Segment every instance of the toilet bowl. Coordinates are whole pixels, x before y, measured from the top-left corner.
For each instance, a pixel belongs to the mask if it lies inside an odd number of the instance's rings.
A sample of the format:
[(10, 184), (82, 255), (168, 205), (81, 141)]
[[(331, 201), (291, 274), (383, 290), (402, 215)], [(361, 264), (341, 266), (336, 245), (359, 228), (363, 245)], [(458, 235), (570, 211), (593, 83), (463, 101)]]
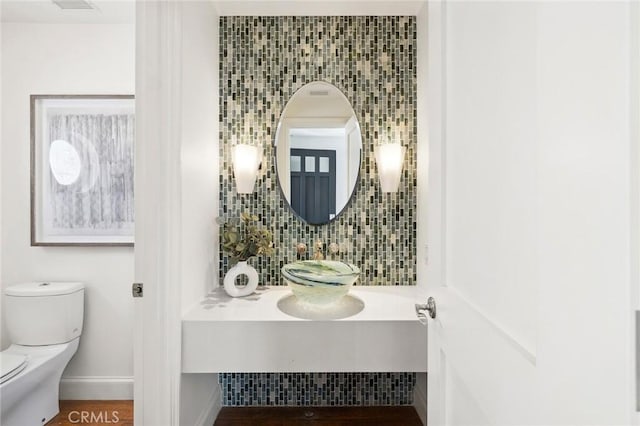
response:
[(26, 283), (5, 288), (5, 320), (12, 345), (0, 353), (0, 424), (4, 426), (20, 426), (43, 425), (52, 419), (59, 411), (58, 399), (60, 379), (65, 368), (77, 350), (83, 323), (84, 287), (81, 283)]

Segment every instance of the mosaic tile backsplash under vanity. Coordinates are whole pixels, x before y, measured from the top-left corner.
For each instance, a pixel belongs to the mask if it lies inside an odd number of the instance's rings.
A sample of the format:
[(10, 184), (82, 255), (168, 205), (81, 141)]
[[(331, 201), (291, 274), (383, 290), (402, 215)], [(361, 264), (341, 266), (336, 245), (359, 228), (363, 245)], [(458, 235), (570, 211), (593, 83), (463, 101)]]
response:
[(316, 373), (312, 374), (294, 373), (241, 373), (227, 373), (218, 375), (223, 394), (223, 404), (227, 406), (370, 406), (393, 405), (409, 405), (413, 403), (413, 388), (417, 379), (414, 373)]
[[(414, 17), (299, 17), (220, 17), (220, 217), (238, 217), (243, 210), (259, 216), (263, 226), (273, 230), (275, 254), (269, 258), (254, 258), (249, 261), (257, 269), (262, 284), (283, 285), (279, 270), (283, 264), (296, 260), (295, 244), (303, 241), (309, 248), (315, 240), (340, 244), (339, 258), (360, 267), (362, 274), (356, 285), (414, 285), (416, 280), (416, 22)], [(281, 113), (295, 91), (311, 81), (327, 81), (339, 88), (350, 101), (360, 125), (363, 144), (360, 177), (352, 201), (335, 221), (323, 226), (307, 226), (291, 212), (280, 191), (275, 167), (274, 138)], [(411, 373), (378, 374), (342, 373), (315, 373), (311, 374), (221, 374), (220, 379), (225, 405), (370, 405), (411, 404), (415, 375)], [(231, 147), (234, 141), (260, 145), (264, 151), (262, 167), (253, 195), (236, 194), (231, 161)], [(390, 194), (382, 193), (376, 172), (374, 146), (391, 140), (399, 140), (407, 149), (399, 192)], [(220, 282), (231, 265), (221, 248), (219, 262)]]

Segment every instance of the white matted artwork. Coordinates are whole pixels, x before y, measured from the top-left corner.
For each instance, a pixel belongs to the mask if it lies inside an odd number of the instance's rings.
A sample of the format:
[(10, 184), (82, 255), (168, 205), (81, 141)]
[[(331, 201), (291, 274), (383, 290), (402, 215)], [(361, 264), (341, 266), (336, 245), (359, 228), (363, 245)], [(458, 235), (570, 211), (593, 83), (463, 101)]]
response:
[(132, 245), (134, 241), (134, 161), (135, 103), (133, 95), (31, 95), (31, 246), (101, 245)]

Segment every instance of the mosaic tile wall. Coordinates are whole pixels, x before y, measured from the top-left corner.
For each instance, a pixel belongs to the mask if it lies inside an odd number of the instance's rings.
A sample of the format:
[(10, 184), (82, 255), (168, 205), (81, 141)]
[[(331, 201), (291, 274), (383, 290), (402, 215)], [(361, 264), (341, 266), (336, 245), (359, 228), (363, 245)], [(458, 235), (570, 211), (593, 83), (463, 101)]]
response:
[[(280, 269), (283, 264), (296, 260), (295, 243), (305, 242), (309, 248), (318, 238), (327, 244), (335, 242), (341, 246), (340, 259), (359, 265), (362, 272), (358, 285), (414, 285), (416, 280), (416, 26), (415, 17), (220, 17), (220, 217), (237, 217), (243, 210), (259, 215), (263, 226), (273, 230), (275, 254), (269, 258), (254, 258), (249, 261), (260, 273), (260, 284), (281, 285)], [(336, 220), (327, 225), (309, 226), (297, 219), (281, 196), (275, 169), (274, 137), (281, 112), (296, 90), (310, 82), (319, 80), (328, 82), (339, 88), (350, 101), (360, 124), (363, 146), (360, 177), (353, 200)], [(267, 374), (220, 374), (224, 404), (229, 405), (382, 405), (411, 404), (415, 373)], [(254, 194), (237, 195), (233, 178), (230, 148), (235, 138), (238, 142), (256, 144), (263, 148), (264, 158)], [(402, 179), (398, 193), (382, 194), (376, 172), (374, 146), (390, 140), (399, 140), (407, 148)], [(220, 283), (230, 266), (221, 248), (219, 261)]]
[[(272, 257), (249, 260), (260, 274), (260, 283), (281, 285), (280, 269), (282, 265), (296, 259), (295, 244), (304, 241), (310, 248), (316, 239), (341, 244), (341, 259), (358, 265), (362, 272), (359, 285), (414, 285), (416, 278), (416, 26), (414, 17), (222, 17), (220, 23), (220, 217), (238, 217), (241, 211), (249, 211), (261, 217), (262, 224), (273, 231), (276, 252)], [(274, 137), (281, 112), (296, 90), (307, 83), (322, 79), (340, 88), (351, 102), (361, 127), (363, 148), (360, 176), (354, 199), (334, 222), (322, 226), (308, 226), (297, 219), (281, 196), (275, 169)], [(235, 137), (244, 143), (258, 144), (264, 148), (263, 168), (253, 194), (237, 195), (233, 178), (230, 148)], [(400, 140), (407, 148), (403, 175), (398, 193), (382, 194), (374, 160), (374, 146), (390, 139)], [(230, 265), (221, 248), (219, 261), (220, 283)]]
[(369, 406), (392, 405), (409, 405), (413, 403), (413, 389), (416, 379), (414, 373), (318, 373), (314, 374), (290, 373), (271, 374), (267, 373), (228, 373), (219, 375), (223, 394), (223, 404), (227, 406)]

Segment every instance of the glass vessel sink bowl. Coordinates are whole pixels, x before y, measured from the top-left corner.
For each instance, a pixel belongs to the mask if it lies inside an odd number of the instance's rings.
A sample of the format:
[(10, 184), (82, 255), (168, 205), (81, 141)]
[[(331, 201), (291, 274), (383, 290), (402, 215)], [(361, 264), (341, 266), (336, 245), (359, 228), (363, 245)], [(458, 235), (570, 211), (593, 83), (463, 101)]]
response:
[(293, 262), (285, 265), (281, 269), (283, 277), (299, 301), (313, 305), (328, 305), (336, 302), (346, 295), (359, 276), (360, 272), (359, 268), (351, 264), (339, 261), (325, 260), (306, 260)]

